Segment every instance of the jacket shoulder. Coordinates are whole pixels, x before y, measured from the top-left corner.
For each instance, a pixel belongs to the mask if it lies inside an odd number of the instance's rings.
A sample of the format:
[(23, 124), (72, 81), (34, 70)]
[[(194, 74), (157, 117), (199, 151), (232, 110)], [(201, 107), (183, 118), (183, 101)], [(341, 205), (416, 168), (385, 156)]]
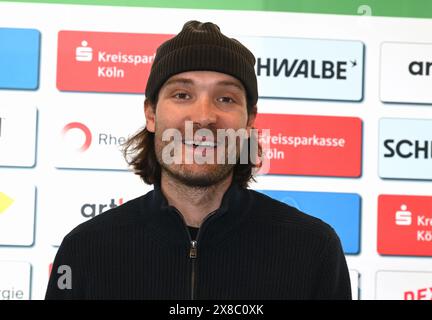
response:
[(70, 239), (82, 235), (89, 234), (93, 234), (97, 232), (102, 232), (106, 230), (111, 230), (114, 228), (126, 227), (136, 225), (138, 221), (141, 221), (145, 218), (144, 215), (143, 205), (152, 192), (149, 193), (131, 200), (121, 205), (106, 211), (98, 215), (91, 219), (80, 224), (70, 231), (65, 237), (65, 239)]
[(327, 223), (318, 218), (313, 216), (287, 204), (270, 197), (262, 193), (253, 190), (249, 190), (254, 202), (252, 211), (253, 211), (252, 215), (256, 221), (260, 221), (260, 223), (269, 224), (276, 224), (291, 229), (304, 230), (304, 231), (331, 238), (336, 235), (334, 229)]

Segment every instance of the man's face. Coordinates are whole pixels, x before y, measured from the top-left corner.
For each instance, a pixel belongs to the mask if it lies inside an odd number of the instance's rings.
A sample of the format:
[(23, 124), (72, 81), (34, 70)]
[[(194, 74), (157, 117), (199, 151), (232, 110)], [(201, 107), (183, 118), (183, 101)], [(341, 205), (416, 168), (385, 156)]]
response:
[[(251, 129), (255, 119), (255, 111), (248, 116), (246, 101), (246, 92), (240, 81), (229, 75), (211, 71), (191, 71), (174, 75), (166, 81), (160, 89), (156, 108), (147, 101), (145, 105), (146, 125), (148, 131), (155, 133), (155, 150), (157, 159), (165, 173), (187, 185), (204, 187), (213, 185), (227, 178), (232, 174), (234, 165), (228, 158), (233, 149), (237, 158), (239, 153), (239, 145), (234, 142), (234, 149), (221, 134), (224, 129), (247, 132)], [(180, 134), (180, 139), (167, 141), (163, 135), (173, 130)], [(167, 154), (172, 156), (174, 152), (176, 155), (174, 163), (167, 161)]]

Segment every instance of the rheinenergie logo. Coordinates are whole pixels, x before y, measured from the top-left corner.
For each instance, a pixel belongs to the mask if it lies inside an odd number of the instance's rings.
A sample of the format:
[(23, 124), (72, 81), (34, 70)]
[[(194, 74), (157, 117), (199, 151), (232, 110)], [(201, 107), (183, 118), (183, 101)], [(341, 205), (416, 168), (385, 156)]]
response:
[(81, 130), (84, 134), (85, 136), (85, 140), (81, 147), (80, 146), (79, 151), (83, 152), (87, 150), (90, 146), (92, 141), (92, 135), (90, 130), (87, 126), (82, 123), (78, 122), (72, 122), (66, 125), (65, 125), (62, 131), (63, 136), (65, 136), (69, 131), (73, 129), (77, 129)]

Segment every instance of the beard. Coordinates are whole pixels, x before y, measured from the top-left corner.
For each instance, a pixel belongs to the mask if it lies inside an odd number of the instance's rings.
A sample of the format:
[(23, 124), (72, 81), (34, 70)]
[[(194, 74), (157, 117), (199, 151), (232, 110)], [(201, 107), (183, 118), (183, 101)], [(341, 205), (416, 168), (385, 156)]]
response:
[(167, 175), (181, 183), (189, 187), (203, 188), (207, 188), (218, 184), (228, 178), (233, 173), (234, 165), (226, 164), (228, 165), (219, 165), (221, 164), (213, 165), (217, 168), (200, 172), (187, 167), (190, 165), (181, 164), (179, 165), (168, 165), (162, 162), (159, 162), (159, 157), (157, 157), (159, 163), (160, 163), (162, 171), (164, 171)]
[[(174, 142), (162, 141), (162, 133), (156, 129), (154, 144), (155, 144), (155, 152), (157, 161), (161, 167), (161, 171), (182, 184), (190, 187), (207, 188), (220, 183), (232, 175), (236, 164), (228, 161), (228, 155), (234, 152), (237, 161), (239, 157), (239, 153), (237, 152), (237, 148), (231, 149), (226, 148), (223, 154), (226, 155), (224, 161), (218, 162), (216, 158), (218, 154), (217, 149), (213, 150), (215, 162), (206, 163), (196, 163), (195, 161), (186, 163), (184, 160), (187, 147), (180, 141)], [(176, 161), (173, 163), (163, 160), (167, 154), (165, 149), (165, 156), (164, 153), (164, 148), (168, 146), (169, 143), (174, 143), (176, 151), (182, 156), (181, 161)], [(188, 148), (188, 151), (194, 152), (194, 151)]]
[(189, 187), (198, 187), (203, 188), (218, 184), (233, 174), (235, 164), (231, 164), (227, 163), (223, 164), (199, 164), (195, 163), (189, 164), (181, 163), (177, 164), (175, 163), (169, 164), (164, 161), (163, 162), (162, 151), (166, 145), (162, 141), (155, 139), (155, 148), (156, 158), (163, 171), (172, 178)]

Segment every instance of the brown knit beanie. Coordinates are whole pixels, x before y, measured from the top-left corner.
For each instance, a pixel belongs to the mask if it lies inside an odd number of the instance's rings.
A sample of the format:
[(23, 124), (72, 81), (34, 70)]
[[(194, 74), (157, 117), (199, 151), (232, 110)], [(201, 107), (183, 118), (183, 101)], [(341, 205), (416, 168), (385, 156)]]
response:
[(219, 72), (231, 75), (241, 81), (246, 90), (247, 96), (248, 106), (254, 106), (257, 102), (258, 97), (257, 86), (257, 80), (254, 68), (255, 61), (255, 57), (248, 49), (235, 39), (227, 37), (220, 32), (220, 28), (215, 24), (209, 22), (203, 23), (196, 21), (188, 21), (183, 27), (180, 33), (162, 44), (157, 50), (145, 91), (145, 96), (156, 102), (156, 100), (159, 90), (166, 80), (172, 76), (181, 72), (202, 70)]

